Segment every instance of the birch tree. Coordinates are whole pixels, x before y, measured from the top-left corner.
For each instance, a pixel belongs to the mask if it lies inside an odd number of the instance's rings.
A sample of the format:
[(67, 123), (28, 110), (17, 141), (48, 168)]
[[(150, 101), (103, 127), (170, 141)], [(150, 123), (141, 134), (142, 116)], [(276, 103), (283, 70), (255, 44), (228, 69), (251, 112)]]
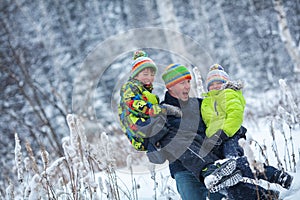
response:
[(289, 29), (287, 21), (286, 13), (283, 6), (282, 0), (273, 0), (274, 4), (274, 8), (277, 14), (278, 24), (279, 32), (282, 40), (289, 55), (293, 61), (294, 67), (294, 72), (296, 72), (300, 73), (300, 50), (299, 52), (300, 47), (299, 46), (297, 47), (296, 43), (293, 38)]
[[(176, 55), (172, 53), (171, 56), (173, 62), (179, 62), (180, 60), (179, 56), (178, 55), (184, 56), (189, 55), (187, 50), (186, 49), (184, 41), (182, 36), (180, 33), (179, 25), (178, 24), (174, 9), (172, 0), (167, 0), (163, 1), (159, 1), (157, 2), (159, 14), (160, 14), (160, 18), (162, 21), (163, 27), (179, 33), (180, 34), (168, 34), (172, 32), (166, 31), (165, 32), (165, 37), (168, 45), (170, 49), (172, 49), (177, 55)], [(197, 91), (195, 91), (195, 87), (191, 87), (191, 96), (195, 96), (197, 95)], [(184, 63), (180, 63), (185, 65), (187, 65)], [(194, 84), (192, 81), (192, 85)]]
[(235, 48), (233, 37), (231, 33), (230, 29), (223, 11), (222, 8), (220, 1), (217, 1), (217, 9), (220, 16), (221, 21), (223, 26), (224, 32), (225, 35), (228, 40), (227, 44), (230, 52), (230, 58), (232, 61), (233, 66), (232, 67), (236, 68), (236, 69), (238, 76), (243, 76), (243, 71), (241, 68), (242, 65), (238, 55)]

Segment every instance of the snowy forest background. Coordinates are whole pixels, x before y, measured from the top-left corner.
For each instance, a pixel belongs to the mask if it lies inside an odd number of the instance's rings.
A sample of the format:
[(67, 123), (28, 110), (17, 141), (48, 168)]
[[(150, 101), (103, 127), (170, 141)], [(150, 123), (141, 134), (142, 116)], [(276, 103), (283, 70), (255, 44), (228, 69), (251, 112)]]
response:
[[(244, 1), (198, 0), (131, 1), (125, 0), (50, 1), (2, 0), (0, 6), (0, 51), (1, 83), (0, 152), (1, 158), (0, 197), (31, 198), (44, 194), (57, 200), (65, 194), (71, 194), (66, 198), (75, 199), (81, 198), (74, 191), (84, 190), (87, 199), (96, 199), (94, 189), (101, 186), (94, 184), (93, 174), (105, 170), (114, 181), (114, 169), (148, 162), (144, 155), (134, 152), (119, 127), (116, 112), (120, 86), (128, 77), (133, 52), (138, 49), (144, 49), (158, 65), (159, 71), (155, 85), (155, 91), (162, 99), (164, 90), (160, 75), (162, 70), (170, 63), (183, 63), (191, 69), (197, 68), (204, 78), (208, 68), (212, 63), (219, 63), (224, 66), (233, 79), (242, 79), (246, 85), (244, 92), (247, 103), (245, 123), (249, 128), (266, 135), (271, 141), (275, 141), (275, 133), (283, 133), (287, 152), (282, 152), (284, 157), (276, 158), (276, 165), (290, 171), (295, 171), (295, 164), (299, 158), (299, 144), (292, 139), (299, 133), (300, 110), (300, 0), (248, 0)], [(58, 192), (51, 183), (71, 184), (71, 189)], [(110, 198), (118, 199), (115, 182), (106, 184), (111, 188)], [(33, 182), (43, 190), (33, 194), (34, 189)], [(266, 147), (277, 153), (274, 144)], [(138, 199), (131, 192), (127, 199)], [(200, 95), (195, 86), (192, 95)], [(258, 125), (262, 122), (266, 128), (262, 131)], [(264, 147), (264, 140), (257, 143)]]

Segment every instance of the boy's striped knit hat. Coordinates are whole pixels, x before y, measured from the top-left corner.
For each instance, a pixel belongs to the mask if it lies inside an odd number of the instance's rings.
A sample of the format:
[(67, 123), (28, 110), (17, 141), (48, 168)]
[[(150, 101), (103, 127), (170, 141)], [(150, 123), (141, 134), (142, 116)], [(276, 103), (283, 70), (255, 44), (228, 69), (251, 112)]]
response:
[(209, 72), (208, 72), (206, 80), (207, 89), (207, 91), (209, 87), (214, 81), (218, 81), (224, 83), (225, 83), (230, 80), (230, 78), (228, 74), (227, 74), (222, 66), (218, 64), (213, 64), (215, 65), (210, 66)]
[(149, 58), (147, 53), (143, 51), (140, 50), (135, 52), (134, 53), (133, 57), (134, 61), (132, 63), (131, 75), (132, 79), (134, 77), (140, 72), (144, 69), (147, 68), (152, 68), (156, 74), (157, 70), (157, 67), (153, 60)]
[(191, 74), (187, 68), (183, 65), (179, 64), (172, 64), (167, 67), (166, 68), (162, 76), (163, 81), (164, 80), (167, 89), (186, 79), (189, 80), (191, 80)]

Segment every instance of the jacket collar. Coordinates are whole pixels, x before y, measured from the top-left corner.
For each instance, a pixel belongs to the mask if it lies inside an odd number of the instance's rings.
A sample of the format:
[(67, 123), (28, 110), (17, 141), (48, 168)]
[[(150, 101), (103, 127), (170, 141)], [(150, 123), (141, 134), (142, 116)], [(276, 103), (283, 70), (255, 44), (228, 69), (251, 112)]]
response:
[(131, 83), (136, 84), (144, 88), (144, 89), (150, 91), (148, 92), (152, 92), (153, 88), (153, 84), (144, 84), (138, 80), (130, 77), (128, 81), (133, 82)]
[(190, 100), (186, 101), (182, 101), (174, 97), (167, 91), (165, 94), (165, 97), (163, 102), (161, 103), (164, 103), (179, 107), (180, 108), (182, 107), (180, 106), (185, 106), (188, 102)]
[(215, 95), (219, 95), (223, 90), (210, 90), (212, 91), (208, 91), (208, 92), (203, 94), (204, 97), (215, 96)]

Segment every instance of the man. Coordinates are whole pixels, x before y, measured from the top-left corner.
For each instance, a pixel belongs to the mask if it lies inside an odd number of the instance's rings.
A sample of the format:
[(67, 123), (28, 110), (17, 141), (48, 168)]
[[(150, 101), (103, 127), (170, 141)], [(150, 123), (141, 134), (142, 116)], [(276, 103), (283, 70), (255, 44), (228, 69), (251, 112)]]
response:
[[(161, 148), (159, 152), (165, 156), (170, 162), (169, 166), (171, 175), (176, 181), (178, 191), (183, 199), (206, 199), (208, 192), (203, 183), (204, 178), (209, 175), (217, 176), (217, 180), (212, 185), (209, 191), (218, 191), (226, 188), (228, 197), (232, 199), (240, 199), (242, 194), (243, 199), (255, 199), (259, 196), (262, 197), (270, 192), (258, 186), (244, 183), (238, 183), (241, 179), (241, 172), (237, 170), (235, 164), (233, 168), (227, 161), (218, 167), (211, 163), (220, 159), (213, 152), (220, 143), (213, 139), (204, 141), (206, 127), (201, 117), (200, 111), (202, 99), (194, 98), (189, 98), (191, 74), (185, 66), (178, 64), (173, 64), (167, 67), (162, 77), (168, 90), (165, 95), (165, 98), (162, 104), (168, 104), (174, 106), (180, 107), (182, 112), (182, 117), (171, 116), (167, 115), (167, 121), (165, 125), (165, 129), (161, 131), (151, 138), (150, 141), (155, 144), (159, 143)], [(238, 168), (242, 170), (244, 175), (252, 178), (253, 175), (249, 167), (247, 167), (247, 159), (244, 157), (238, 159)], [(208, 195), (210, 199), (221, 199), (222, 195), (218, 193), (213, 193)], [(150, 155), (152, 152), (148, 152)]]
[[(235, 184), (241, 179), (241, 175), (235, 171), (235, 163), (232, 165), (229, 160), (223, 164), (219, 164), (219, 169), (213, 162), (220, 159), (210, 151), (210, 149), (201, 148), (206, 127), (201, 117), (200, 108), (202, 99), (194, 98), (189, 98), (191, 74), (185, 66), (178, 64), (173, 64), (167, 67), (163, 75), (163, 79), (168, 90), (165, 95), (165, 100), (161, 103), (180, 107), (182, 112), (182, 118), (169, 115), (167, 117), (167, 121), (165, 125), (165, 129), (161, 131), (151, 138), (149, 139), (154, 143), (159, 143), (161, 148), (160, 151), (166, 157), (169, 162), (169, 167), (171, 175), (176, 181), (177, 188), (183, 200), (188, 199), (206, 199), (207, 195), (211, 199), (221, 199), (225, 196), (218, 193), (213, 193), (209, 194), (203, 182), (205, 176), (211, 174), (216, 174), (223, 180), (218, 180), (217, 185), (231, 186)], [(165, 132), (166, 128), (168, 130), (167, 135)], [(152, 153), (148, 151), (148, 155)]]

